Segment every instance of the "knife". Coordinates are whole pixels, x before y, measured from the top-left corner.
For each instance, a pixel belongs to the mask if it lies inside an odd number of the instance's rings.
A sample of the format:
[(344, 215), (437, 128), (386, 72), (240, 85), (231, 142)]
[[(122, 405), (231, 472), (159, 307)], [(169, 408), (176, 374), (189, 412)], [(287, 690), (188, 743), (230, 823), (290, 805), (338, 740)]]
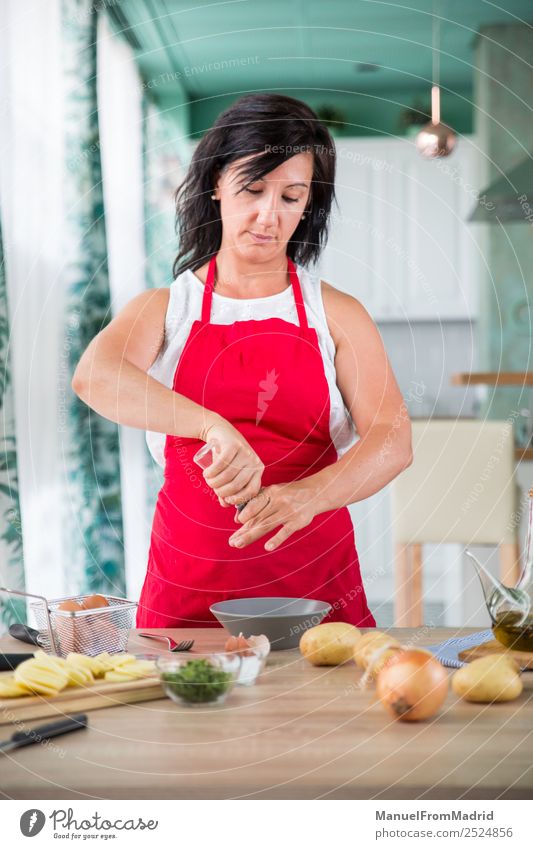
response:
[(56, 722), (35, 727), (27, 731), (19, 731), (13, 734), (9, 740), (0, 742), (0, 753), (8, 753), (14, 749), (55, 737), (69, 732), (82, 729), (87, 727), (87, 714), (77, 714), (70, 717), (66, 717)]
[(11, 636), (21, 641), (39, 646), (42, 646), (38, 630), (32, 628), (27, 625), (20, 623), (10, 624), (8, 631)]
[(21, 663), (26, 660), (34, 658), (34, 654), (28, 653), (0, 653), (0, 671), (12, 671)]

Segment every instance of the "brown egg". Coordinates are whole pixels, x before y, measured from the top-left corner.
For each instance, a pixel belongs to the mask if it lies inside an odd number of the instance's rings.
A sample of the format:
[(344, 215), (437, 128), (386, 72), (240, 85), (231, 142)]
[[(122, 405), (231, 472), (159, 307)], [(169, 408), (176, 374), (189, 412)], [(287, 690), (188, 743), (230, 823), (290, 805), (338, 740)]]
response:
[(81, 604), (84, 609), (93, 609), (110, 606), (108, 602), (102, 595), (95, 594), (87, 597), (82, 600)]
[[(75, 650), (76, 644), (76, 636), (78, 619), (74, 617), (66, 617), (56, 616), (54, 619), (55, 629), (60, 642), (61, 650), (65, 653)], [(69, 599), (58, 605), (57, 610), (76, 613), (84, 610), (75, 600)]]
[(55, 628), (59, 641), (62, 652), (66, 654), (67, 653), (75, 650), (77, 645), (77, 641), (76, 637), (78, 628), (77, 629), (78, 623), (75, 618), (56, 617), (55, 622)]
[(72, 599), (68, 599), (63, 602), (57, 606), (57, 610), (62, 610), (72, 612), (81, 611), (83, 608), (79, 603)]

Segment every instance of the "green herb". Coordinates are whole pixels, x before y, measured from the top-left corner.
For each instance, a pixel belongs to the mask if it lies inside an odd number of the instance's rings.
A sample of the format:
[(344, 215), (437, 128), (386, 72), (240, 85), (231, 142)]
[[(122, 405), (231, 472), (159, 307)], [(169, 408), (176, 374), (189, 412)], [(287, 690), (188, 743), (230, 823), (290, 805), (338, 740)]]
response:
[(214, 701), (229, 689), (232, 678), (232, 674), (219, 669), (206, 659), (198, 659), (189, 661), (178, 670), (171, 672), (164, 672), (161, 677), (174, 693), (186, 701), (193, 703), (200, 703)]

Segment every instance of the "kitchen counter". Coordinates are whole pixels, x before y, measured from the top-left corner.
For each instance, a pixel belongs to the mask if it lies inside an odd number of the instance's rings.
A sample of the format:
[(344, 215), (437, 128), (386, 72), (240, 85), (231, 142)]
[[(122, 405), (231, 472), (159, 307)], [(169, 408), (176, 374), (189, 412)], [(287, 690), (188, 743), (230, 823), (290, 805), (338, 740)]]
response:
[[(57, 738), (53, 747), (33, 745), (0, 757), (0, 796), (9, 799), (183, 799), (187, 798), (240, 799), (523, 799), (532, 797), (533, 672), (523, 672), (524, 690), (518, 700), (506, 704), (478, 705), (457, 700), (451, 692), (439, 716), (423, 723), (393, 722), (375, 699), (375, 689), (359, 689), (360, 670), (351, 662), (340, 667), (313, 667), (295, 650), (270, 653), (266, 669), (253, 687), (236, 686), (224, 704), (213, 708), (182, 708), (168, 699), (90, 711), (88, 730)], [(424, 628), (389, 630), (403, 642), (421, 646), (435, 644), (448, 637), (470, 633), (476, 629)], [(222, 629), (178, 629), (164, 631), (177, 638), (194, 637), (194, 651), (222, 649), (227, 633)], [(158, 652), (158, 643), (141, 638), (132, 630), (129, 651)], [(14, 651), (31, 650), (8, 636), (0, 638), (0, 649)], [(1, 736), (6, 739), (15, 729), (4, 725)]]

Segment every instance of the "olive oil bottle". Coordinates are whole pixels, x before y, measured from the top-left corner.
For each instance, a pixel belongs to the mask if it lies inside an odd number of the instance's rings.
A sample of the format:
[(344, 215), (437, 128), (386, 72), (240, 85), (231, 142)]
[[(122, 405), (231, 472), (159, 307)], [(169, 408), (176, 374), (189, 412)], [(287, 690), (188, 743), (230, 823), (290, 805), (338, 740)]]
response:
[(520, 613), (509, 612), (501, 615), (493, 624), (492, 630), (497, 640), (505, 646), (505, 647), (519, 651), (526, 651), (533, 652), (533, 616), (529, 616), (525, 621), (521, 621), (522, 617)]
[(513, 650), (533, 652), (533, 488), (529, 493), (528, 532), (524, 565), (516, 587), (507, 587), (495, 578), (471, 553), (467, 552), (475, 567), (482, 586), (488, 611), (491, 619), (494, 636), (504, 646)]

